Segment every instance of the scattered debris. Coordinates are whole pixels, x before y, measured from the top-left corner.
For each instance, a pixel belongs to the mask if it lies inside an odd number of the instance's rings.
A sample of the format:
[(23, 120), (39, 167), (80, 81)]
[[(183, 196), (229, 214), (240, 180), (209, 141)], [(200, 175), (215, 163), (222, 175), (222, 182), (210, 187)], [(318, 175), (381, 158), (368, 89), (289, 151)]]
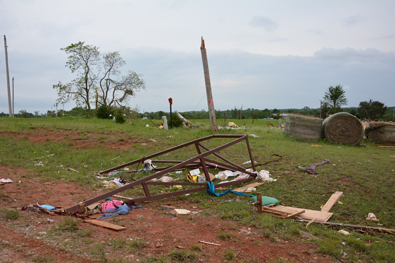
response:
[(182, 209), (174, 209), (178, 215), (184, 215), (189, 214), (192, 212), (190, 210)]
[[(187, 195), (193, 192), (204, 191), (208, 190), (206, 185), (198, 184), (193, 188), (176, 191), (169, 193), (162, 192), (162, 193), (153, 195), (150, 193), (148, 185), (187, 185), (190, 183), (168, 182), (156, 182), (152, 179), (164, 177), (164, 175), (177, 171), (184, 168), (192, 168), (203, 167), (205, 177), (209, 179), (209, 174), (206, 167), (222, 169), (231, 169), (233, 173), (238, 173), (239, 175), (236, 179), (228, 182), (222, 182), (221, 186), (226, 186), (250, 181), (254, 180), (257, 176), (255, 169), (254, 163), (252, 163), (252, 169), (248, 169), (229, 160), (221, 156), (219, 152), (237, 143), (245, 141), (250, 158), (253, 159), (248, 140), (248, 135), (232, 134), (215, 134), (190, 141), (163, 151), (140, 158), (97, 173), (98, 176), (112, 172), (133, 165), (138, 165), (143, 163), (157, 172), (137, 180), (133, 180), (134, 173), (130, 179), (131, 182), (121, 187), (95, 197), (85, 201), (81, 205), (75, 205), (66, 209), (67, 213), (83, 212), (86, 206), (104, 199), (105, 198), (140, 185), (144, 188), (144, 196), (125, 201), (126, 205), (132, 202), (143, 202), (149, 200), (163, 198), (171, 196), (183, 195)], [(168, 165), (174, 162), (174, 165), (158, 168), (153, 166), (152, 163), (147, 161), (170, 152), (176, 151), (189, 146), (196, 146), (197, 154), (185, 161), (153, 160), (157, 163), (164, 163)], [(213, 149), (209, 149), (200, 142), (205, 142), (211, 139), (216, 140), (222, 140), (226, 138), (232, 140)], [(216, 164), (209, 157), (213, 155), (220, 158), (223, 162), (215, 160)]]
[(350, 232), (343, 230), (339, 230), (338, 232), (345, 235), (350, 235)]
[(249, 193), (247, 192), (252, 192), (253, 189), (251, 188), (254, 188), (258, 186), (265, 184), (263, 183), (256, 182), (249, 184), (245, 186), (235, 189), (233, 191), (245, 193), (245, 192)]
[(276, 179), (274, 179), (270, 177), (270, 172), (266, 170), (262, 170), (258, 173), (260, 174), (256, 177), (256, 179), (260, 179), (265, 182), (274, 182), (278, 180)]
[(367, 215), (366, 220), (370, 221), (374, 221), (378, 222), (380, 220), (378, 219), (377, 218), (374, 213), (368, 213), (368, 217)]
[(1, 180), (0, 178), (0, 185), (3, 184), (13, 183), (13, 181), (12, 180), (7, 178), (7, 179), (2, 178)]
[(315, 170), (317, 166), (328, 163), (329, 161), (329, 159), (324, 159), (324, 161), (316, 164), (314, 164), (307, 168), (301, 167), (303, 166), (298, 166), (298, 168), (303, 170), (307, 172), (308, 173), (316, 175), (318, 173)]
[(299, 231), (301, 235), (303, 238), (312, 239), (318, 239), (317, 237), (307, 232), (303, 231)]
[[(378, 227), (365, 226), (359, 225), (345, 224), (341, 223), (325, 222), (315, 222), (313, 223), (318, 223), (324, 225), (331, 226), (335, 226), (346, 227), (359, 230), (372, 231), (374, 231), (384, 233), (394, 234), (395, 236), (395, 229), (391, 229)], [(299, 220), (302, 222), (308, 222), (308, 220), (304, 219)]]
[(228, 126), (234, 128), (238, 128), (240, 127), (233, 122), (228, 122)]
[(256, 138), (260, 137), (254, 134), (248, 134), (251, 136), (255, 138)]

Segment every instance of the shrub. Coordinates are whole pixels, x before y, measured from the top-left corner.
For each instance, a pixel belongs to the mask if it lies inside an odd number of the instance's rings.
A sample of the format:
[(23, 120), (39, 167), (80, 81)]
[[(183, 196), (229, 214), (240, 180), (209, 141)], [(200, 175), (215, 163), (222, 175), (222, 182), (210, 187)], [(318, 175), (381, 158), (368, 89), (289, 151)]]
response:
[(111, 116), (109, 116), (114, 114), (114, 110), (112, 108), (105, 105), (101, 105), (97, 110), (96, 115), (99, 119), (111, 119)]
[(180, 117), (176, 114), (172, 114), (172, 120), (168, 119), (168, 126), (170, 127), (172, 123), (172, 127), (174, 128), (177, 128), (181, 126), (183, 122)]
[(57, 226), (57, 230), (62, 231), (74, 231), (79, 229), (78, 224), (78, 223), (74, 218), (70, 217), (65, 217), (63, 221)]
[(7, 209), (5, 208), (0, 210), (2, 217), (6, 220), (15, 220), (19, 218), (19, 211), (14, 209)]
[(121, 110), (118, 110), (115, 116), (115, 122), (121, 124), (125, 123), (126, 120), (125, 119), (123, 115)]

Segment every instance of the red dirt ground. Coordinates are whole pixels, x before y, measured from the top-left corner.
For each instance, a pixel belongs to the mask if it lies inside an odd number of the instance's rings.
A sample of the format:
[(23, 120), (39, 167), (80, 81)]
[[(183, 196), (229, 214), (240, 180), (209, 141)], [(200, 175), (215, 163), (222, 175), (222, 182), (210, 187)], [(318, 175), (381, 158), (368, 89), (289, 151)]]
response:
[[(80, 229), (94, 228), (91, 238), (96, 242), (105, 242), (111, 239), (131, 239), (142, 238), (148, 243), (148, 247), (121, 255), (123, 259), (132, 262), (142, 261), (148, 255), (158, 257), (162, 255), (166, 256), (178, 246), (190, 250), (192, 246), (198, 245), (203, 249), (197, 252), (198, 258), (192, 262), (226, 262), (224, 255), (227, 250), (234, 250), (237, 258), (233, 261), (250, 262), (288, 261), (293, 262), (333, 262), (334, 258), (323, 255), (317, 252), (317, 247), (306, 243), (300, 238), (291, 241), (287, 241), (280, 238), (269, 238), (264, 235), (262, 229), (246, 227), (235, 221), (224, 221), (212, 215), (206, 217), (202, 210), (198, 210), (195, 204), (187, 201), (171, 201), (164, 199), (142, 204), (143, 209), (133, 210), (130, 214), (105, 220), (114, 223), (123, 224), (127, 229), (117, 232), (85, 223), (78, 218)], [(79, 252), (63, 245), (67, 240), (55, 240), (43, 237), (63, 220), (63, 216), (45, 214), (29, 211), (20, 211), (18, 220), (4, 223), (2, 218), (0, 229), (0, 262), (45, 262), (38, 259), (52, 258), (54, 262), (95, 262), (96, 258), (89, 258), (87, 254), (80, 251), (89, 251), (93, 244), (80, 242)], [(67, 208), (76, 204), (80, 201), (95, 197), (104, 191), (93, 191), (88, 187), (84, 187), (74, 182), (58, 181), (46, 181), (40, 178), (31, 178), (28, 171), (23, 168), (0, 166), (0, 178), (8, 178), (14, 181), (10, 184), (0, 185), (0, 208), (18, 208), (37, 203), (63, 207)], [(77, 147), (95, 147), (100, 144), (96, 138), (100, 134), (90, 134), (91, 143), (83, 140), (72, 140), (80, 135), (70, 132), (66, 140), (63, 133), (40, 130), (30, 134), (0, 134), (15, 137), (27, 136), (28, 139), (39, 143), (50, 140), (57, 141), (61, 140), (74, 141)], [(199, 212), (193, 215), (180, 215), (176, 217), (164, 214), (165, 210), (160, 210), (160, 206), (164, 204)], [(110, 148), (129, 147), (134, 143), (149, 143), (125, 138), (125, 141), (115, 143)], [(219, 239), (219, 232), (231, 232), (233, 236), (227, 241)], [(198, 243), (202, 241), (221, 244), (217, 246)], [(105, 255), (110, 259), (115, 259), (116, 252)], [(55, 223), (48, 223), (48, 219), (52, 219)]]
[[(236, 258), (248, 262), (267, 262), (281, 258), (301, 262), (332, 262), (333, 259), (324, 256), (315, 252), (317, 248), (311, 245), (306, 244), (298, 238), (292, 241), (287, 241), (279, 239), (272, 241), (262, 235), (262, 229), (244, 227), (235, 221), (224, 221), (212, 216), (205, 216), (198, 210), (194, 204), (187, 201), (172, 201), (161, 200), (142, 204), (143, 209), (134, 210), (128, 215), (116, 217), (117, 222), (122, 222), (128, 229), (118, 232), (94, 226), (93, 239), (99, 242), (122, 238), (127, 239), (143, 238), (150, 245), (146, 248), (139, 249), (140, 253), (153, 256), (166, 255), (178, 245), (189, 249), (194, 245), (200, 245), (202, 249), (196, 262), (224, 262), (223, 256), (226, 250), (232, 249), (237, 253)], [(94, 262), (94, 260), (86, 258), (83, 254), (76, 255), (70, 251), (62, 250), (55, 244), (49, 244), (37, 238), (37, 233), (47, 232), (63, 220), (62, 216), (50, 216), (46, 214), (29, 211), (20, 211), (19, 224), (12, 221), (0, 227), (0, 239), (10, 244), (0, 251), (1, 262), (31, 262), (35, 255), (48, 256), (55, 256), (55, 262)], [(57, 181), (43, 181), (38, 178), (29, 178), (23, 177), (28, 172), (22, 168), (6, 167), (0, 167), (1, 178), (12, 178), (13, 183), (0, 186), (2, 197), (0, 204), (1, 208), (20, 208), (27, 205), (36, 203), (67, 207), (77, 204), (79, 201), (99, 195), (98, 191), (94, 192), (73, 182)], [(160, 206), (164, 204), (200, 212), (192, 216), (187, 215), (175, 217), (163, 214), (164, 210), (160, 210)], [(230, 232), (234, 235), (229, 241), (222, 241), (217, 235), (221, 232)], [(85, 229), (93, 227), (77, 218), (80, 222), (80, 228)], [(222, 246), (215, 246), (198, 243), (202, 241), (216, 243)], [(135, 255), (131, 254), (123, 256), (132, 262)], [(47, 219), (56, 220), (53, 224), (48, 223)], [(104, 221), (113, 222), (111, 218)]]
[[(29, 140), (37, 143), (41, 143), (51, 141), (58, 142), (63, 141), (67, 141), (73, 143), (73, 147), (77, 149), (81, 149), (94, 148), (102, 145), (111, 149), (117, 150), (130, 148), (133, 145), (138, 143), (144, 145), (148, 145), (153, 143), (156, 141), (142, 141), (139, 139), (133, 138), (129, 138), (124, 134), (117, 133), (117, 136), (98, 133), (93, 133), (89, 132), (83, 133), (78, 133), (74, 131), (61, 130), (51, 131), (46, 130), (42, 129), (30, 131), (27, 133), (18, 133), (0, 132), (0, 136), (10, 136), (16, 138), (21, 138)], [(101, 143), (103, 142), (100, 138), (105, 138), (105, 143)]]

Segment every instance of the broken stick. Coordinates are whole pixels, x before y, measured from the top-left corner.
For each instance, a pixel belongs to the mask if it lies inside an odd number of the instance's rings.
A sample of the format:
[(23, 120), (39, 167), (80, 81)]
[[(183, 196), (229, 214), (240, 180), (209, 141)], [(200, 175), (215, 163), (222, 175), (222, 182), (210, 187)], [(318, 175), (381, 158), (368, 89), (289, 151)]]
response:
[(217, 244), (204, 241), (198, 241), (201, 243), (210, 245), (221, 246), (220, 244)]

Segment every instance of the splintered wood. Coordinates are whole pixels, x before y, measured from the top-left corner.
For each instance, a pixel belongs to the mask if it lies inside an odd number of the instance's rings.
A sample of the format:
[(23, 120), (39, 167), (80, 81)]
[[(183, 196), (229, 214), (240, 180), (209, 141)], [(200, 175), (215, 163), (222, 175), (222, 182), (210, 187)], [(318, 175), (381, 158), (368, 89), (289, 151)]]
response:
[(264, 182), (260, 183), (258, 182), (254, 182), (256, 183), (252, 183), (247, 185), (233, 190), (233, 191), (245, 193), (249, 193), (253, 191), (251, 189), (253, 188), (264, 184)]

